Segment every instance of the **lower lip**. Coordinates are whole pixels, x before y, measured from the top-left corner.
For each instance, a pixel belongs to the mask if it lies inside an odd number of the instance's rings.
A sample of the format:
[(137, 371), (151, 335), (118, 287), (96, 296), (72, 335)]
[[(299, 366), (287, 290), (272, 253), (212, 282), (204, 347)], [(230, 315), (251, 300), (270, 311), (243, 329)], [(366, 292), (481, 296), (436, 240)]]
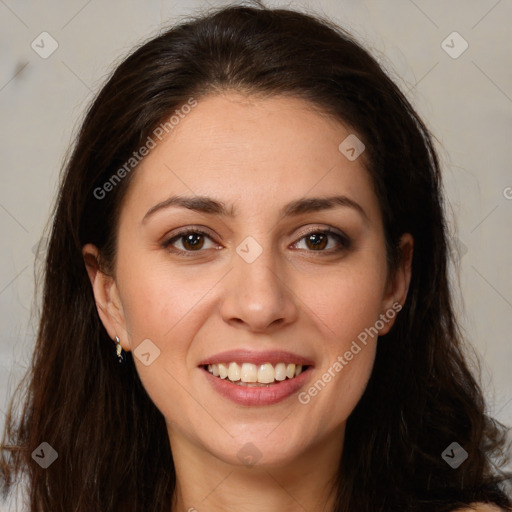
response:
[(226, 398), (240, 405), (254, 406), (269, 405), (277, 403), (296, 393), (305, 383), (311, 374), (312, 367), (311, 366), (296, 377), (275, 383), (268, 387), (264, 386), (260, 387), (248, 387), (235, 384), (228, 380), (213, 376), (208, 370), (201, 368), (206, 377), (216, 391)]

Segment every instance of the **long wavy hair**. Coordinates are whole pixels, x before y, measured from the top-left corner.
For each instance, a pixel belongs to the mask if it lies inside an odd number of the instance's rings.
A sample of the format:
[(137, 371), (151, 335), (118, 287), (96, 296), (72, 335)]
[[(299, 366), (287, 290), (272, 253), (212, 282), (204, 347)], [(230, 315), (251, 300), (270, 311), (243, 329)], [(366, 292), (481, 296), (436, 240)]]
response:
[[(365, 143), (366, 168), (371, 177), (383, 216), (389, 270), (394, 272), (399, 262), (398, 241), (402, 233), (411, 233), (415, 242), (411, 281), (406, 302), (391, 331), (379, 343), (373, 372), (364, 394), (347, 422), (343, 454), (336, 483), (336, 512), (405, 511), (448, 511), (478, 501), (511, 507), (506, 484), (510, 477), (497, 462), (507, 457), (506, 428), (488, 416), (482, 392), (470, 367), (461, 330), (456, 319), (448, 276), (450, 237), (445, 218), (440, 169), (430, 132), (400, 90), (371, 55), (344, 30), (325, 18), (286, 9), (270, 9), (259, 3), (251, 6), (234, 5), (185, 20), (138, 47), (115, 69), (87, 111), (64, 168), (48, 236), (39, 327), (31, 364), (10, 402), (2, 444), (2, 488), (4, 499), (22, 475), (27, 478), (27, 496), (31, 512), (168, 512), (175, 488), (176, 478), (165, 421), (141, 384), (131, 353), (122, 367), (117, 362), (114, 346), (100, 320), (81, 251), (87, 242), (100, 248), (103, 272), (112, 272), (115, 265), (117, 227), (121, 205), (136, 167), (100, 200), (95, 192), (141, 147), (155, 128), (192, 97), (199, 101), (207, 94), (235, 91), (263, 97), (285, 95), (303, 99), (350, 127)], [(58, 460), (45, 470), (32, 459), (32, 452), (44, 441), (58, 452)], [(455, 440), (470, 456), (455, 470), (440, 455)]]

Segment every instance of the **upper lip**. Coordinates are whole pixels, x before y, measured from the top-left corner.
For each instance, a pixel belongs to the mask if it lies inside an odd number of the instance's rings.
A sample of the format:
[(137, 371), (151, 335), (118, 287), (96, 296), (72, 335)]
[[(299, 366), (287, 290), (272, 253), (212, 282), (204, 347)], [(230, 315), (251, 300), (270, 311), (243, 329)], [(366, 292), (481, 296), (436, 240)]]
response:
[(281, 362), (288, 363), (300, 364), (304, 366), (312, 366), (314, 362), (310, 359), (288, 351), (278, 350), (257, 351), (242, 349), (227, 351), (213, 355), (201, 361), (197, 366), (202, 366), (210, 364), (227, 363), (231, 362), (259, 364), (270, 363), (274, 365)]

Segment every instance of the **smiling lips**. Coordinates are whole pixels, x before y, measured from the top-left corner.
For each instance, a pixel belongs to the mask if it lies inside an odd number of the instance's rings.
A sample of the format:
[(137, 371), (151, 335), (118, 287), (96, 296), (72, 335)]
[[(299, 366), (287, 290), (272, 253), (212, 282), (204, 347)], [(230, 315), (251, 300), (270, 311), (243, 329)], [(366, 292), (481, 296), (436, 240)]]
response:
[(279, 402), (299, 390), (311, 374), (310, 370), (314, 365), (311, 359), (289, 352), (280, 350), (266, 351), (254, 351), (243, 349), (238, 349), (217, 354), (200, 362), (198, 366), (204, 370), (214, 388), (222, 395), (238, 404), (247, 405), (269, 405)]
[(245, 349), (240, 349), (220, 353), (203, 360), (198, 364), (216, 377), (240, 384), (270, 384), (297, 377), (310, 366), (313, 366), (313, 361), (302, 356), (290, 352), (279, 350), (257, 352)]

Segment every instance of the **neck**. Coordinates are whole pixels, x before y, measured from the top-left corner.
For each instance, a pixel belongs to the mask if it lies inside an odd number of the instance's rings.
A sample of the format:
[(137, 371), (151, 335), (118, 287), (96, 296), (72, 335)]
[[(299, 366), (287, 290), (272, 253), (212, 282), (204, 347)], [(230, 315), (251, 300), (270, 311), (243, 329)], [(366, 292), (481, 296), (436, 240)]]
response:
[(343, 442), (343, 431), (335, 430), (329, 438), (323, 440), (321, 445), (311, 445), (292, 460), (261, 465), (256, 463), (252, 466), (231, 464), (222, 460), (174, 431), (170, 435), (172, 451), (176, 474), (176, 487), (171, 512), (227, 512), (240, 509), (246, 512), (295, 512), (300, 509), (310, 512), (335, 512), (335, 483), (339, 468)]

